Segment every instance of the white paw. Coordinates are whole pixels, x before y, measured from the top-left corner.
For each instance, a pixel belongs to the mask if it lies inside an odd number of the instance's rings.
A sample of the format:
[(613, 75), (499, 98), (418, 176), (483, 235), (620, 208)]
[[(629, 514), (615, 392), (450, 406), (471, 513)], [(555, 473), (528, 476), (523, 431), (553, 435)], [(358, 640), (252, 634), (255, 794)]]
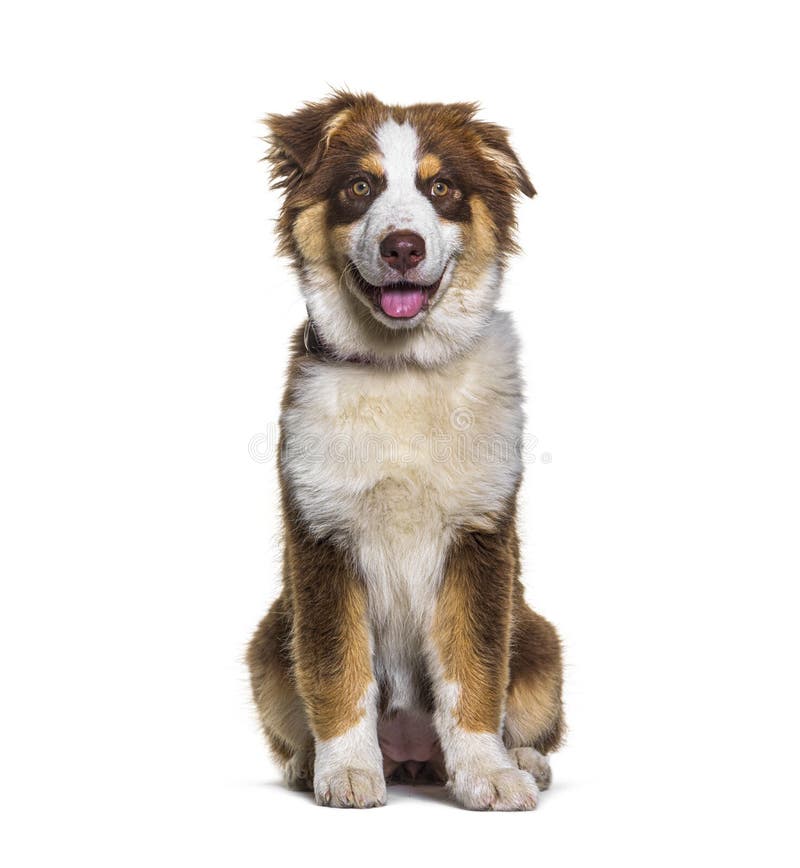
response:
[(448, 785), (456, 798), (466, 807), (473, 810), (514, 811), (533, 810), (538, 803), (539, 790), (533, 777), (525, 771), (515, 768), (501, 768), (485, 772), (474, 772), (468, 769), (455, 771)]
[(548, 758), (531, 747), (519, 747), (517, 748), (510, 748), (508, 752), (511, 759), (519, 768), (527, 772), (533, 776), (540, 791), (546, 790), (550, 785), (552, 776)]
[(386, 785), (382, 773), (365, 769), (349, 767), (342, 767), (319, 775), (314, 782), (315, 797), (317, 804), (327, 806), (364, 808), (384, 805), (386, 801)]

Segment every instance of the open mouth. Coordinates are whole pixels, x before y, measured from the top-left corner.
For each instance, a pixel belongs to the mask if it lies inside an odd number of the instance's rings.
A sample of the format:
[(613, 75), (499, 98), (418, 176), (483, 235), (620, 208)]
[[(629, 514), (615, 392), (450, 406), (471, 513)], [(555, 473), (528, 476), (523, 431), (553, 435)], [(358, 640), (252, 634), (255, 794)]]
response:
[(354, 265), (352, 272), (361, 291), (370, 298), (374, 306), (380, 310), (387, 316), (393, 319), (410, 319), (428, 308), (431, 299), (439, 288), (443, 275), (432, 284), (425, 285), (402, 281), (381, 286), (374, 286), (366, 281)]

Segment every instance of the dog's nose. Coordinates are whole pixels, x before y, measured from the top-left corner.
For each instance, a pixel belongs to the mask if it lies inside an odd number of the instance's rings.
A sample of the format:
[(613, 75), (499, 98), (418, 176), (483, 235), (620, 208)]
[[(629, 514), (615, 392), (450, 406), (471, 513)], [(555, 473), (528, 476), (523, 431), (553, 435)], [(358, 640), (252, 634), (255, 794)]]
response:
[(425, 258), (426, 248), (424, 239), (416, 233), (399, 231), (390, 233), (380, 242), (380, 255), (390, 267), (399, 271), (403, 274), (409, 269), (414, 267)]

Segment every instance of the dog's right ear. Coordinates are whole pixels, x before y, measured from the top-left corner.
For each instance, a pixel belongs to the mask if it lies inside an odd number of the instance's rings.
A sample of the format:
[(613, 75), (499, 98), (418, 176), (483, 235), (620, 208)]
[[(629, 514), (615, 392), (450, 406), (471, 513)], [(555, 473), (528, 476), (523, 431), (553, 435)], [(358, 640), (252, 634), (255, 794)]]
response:
[(371, 94), (358, 95), (345, 91), (335, 91), (330, 97), (320, 102), (306, 102), (301, 109), (290, 115), (269, 114), (264, 121), (270, 132), (264, 139), (268, 144), (268, 151), (265, 157), (272, 165), (273, 186), (290, 190), (305, 176), (311, 173), (319, 162), (338, 127), (347, 120), (354, 106), (361, 102), (376, 101)]

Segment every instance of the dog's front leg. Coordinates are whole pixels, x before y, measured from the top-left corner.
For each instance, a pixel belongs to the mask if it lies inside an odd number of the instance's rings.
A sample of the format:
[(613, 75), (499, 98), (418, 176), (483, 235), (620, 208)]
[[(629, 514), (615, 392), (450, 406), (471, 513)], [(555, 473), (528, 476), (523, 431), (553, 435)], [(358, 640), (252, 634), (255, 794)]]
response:
[(367, 619), (366, 591), (342, 550), (330, 541), (317, 541), (290, 530), (288, 565), (293, 588), (293, 659), (298, 691), (303, 699), (315, 742), (314, 791), (318, 804), (340, 807), (370, 807), (385, 804), (386, 794), (382, 757), (377, 736), (377, 688), (371, 667), (371, 642)]
[(536, 807), (538, 791), (534, 778), (512, 761), (502, 741), (501, 730), (509, 672), (509, 652), (512, 584), (516, 567), (516, 549), (511, 519), (495, 532), (465, 532), (451, 545), (433, 619), (429, 651), (434, 699), (434, 718), (449, 778), (448, 785), (457, 799), (468, 808), (488, 810), (530, 810)]

